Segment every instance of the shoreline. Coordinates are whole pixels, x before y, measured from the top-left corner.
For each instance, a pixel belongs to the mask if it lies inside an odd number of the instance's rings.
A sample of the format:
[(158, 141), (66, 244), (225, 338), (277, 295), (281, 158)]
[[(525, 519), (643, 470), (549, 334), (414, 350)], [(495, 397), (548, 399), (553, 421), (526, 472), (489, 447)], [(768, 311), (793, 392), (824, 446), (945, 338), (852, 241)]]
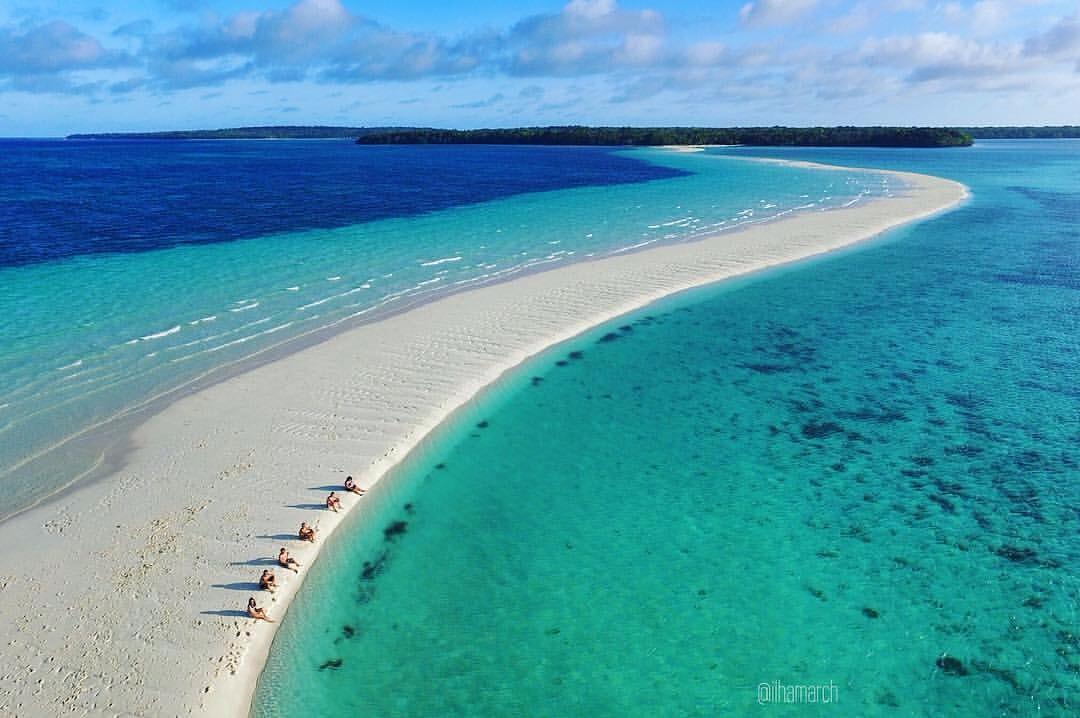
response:
[[(251, 354), (212, 368), (176, 386), (168, 388), (62, 438), (57, 442), (24, 459), (21, 463), (48, 461), (54, 466), (64, 466), (78, 455), (92, 460), (81, 471), (63, 484), (36, 497), (31, 503), (5, 514), (0, 511), (0, 525), (26, 512), (43, 507), (68, 493), (81, 490), (122, 470), (131, 449), (129, 438), (138, 427), (174, 403), (244, 373), (283, 359), (354, 329), (412, 311), (454, 295), (503, 283), (566, 266), (540, 263), (505, 275), (481, 280), (457, 288), (444, 288), (431, 295), (406, 297), (405, 302), (374, 306), (370, 314), (351, 319), (337, 320), (266, 346)], [(623, 254), (646, 252), (658, 247), (699, 242), (757, 225), (783, 221), (819, 211), (832, 211), (842, 207), (829, 207), (812, 210), (797, 209), (724, 227), (704, 235), (693, 235), (672, 241), (652, 240), (646, 243), (577, 257), (570, 264), (588, 263)], [(838, 165), (830, 165), (798, 160), (734, 156), (725, 156), (726, 159), (831, 171), (878, 172), (899, 176), (903, 173)], [(713, 147), (734, 147), (740, 145), (669, 145), (652, 148), (678, 153), (697, 153)], [(873, 197), (858, 202), (874, 201)]]
[[(71, 491), (0, 523), (0, 534), (16, 546), (35, 545), (34, 555), (14, 555), (0, 574), (0, 615), (5, 627), (0, 649), (0, 707), (10, 714), (33, 716), (80, 710), (85, 714), (245, 715), (276, 625), (255, 624), (240, 611), (250, 594), (279, 622), (304, 577), (276, 572), (282, 585), (273, 601), (252, 587), (261, 568), (283, 544), (308, 567), (331, 532), (362, 499), (345, 496), (346, 512), (328, 514), (317, 504), (350, 473), (369, 488), (480, 393), (528, 359), (603, 322), (685, 290), (833, 251), (948, 209), (968, 196), (959, 183), (921, 175), (880, 171), (905, 182), (903, 195), (744, 227), (692, 241), (593, 259), (451, 294), (344, 332), (175, 400), (132, 431), (130, 456), (105, 479)], [(299, 547), (290, 536), (300, 521), (318, 522), (320, 544)]]

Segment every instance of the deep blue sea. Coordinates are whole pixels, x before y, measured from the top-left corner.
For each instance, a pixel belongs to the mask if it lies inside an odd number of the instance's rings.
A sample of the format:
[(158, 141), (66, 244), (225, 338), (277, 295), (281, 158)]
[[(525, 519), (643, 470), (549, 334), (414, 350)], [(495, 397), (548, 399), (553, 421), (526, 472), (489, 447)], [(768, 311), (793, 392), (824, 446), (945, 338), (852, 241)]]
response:
[(344, 141), (199, 141), (183, 142), (0, 140), (0, 519), (106, 466), (108, 445), (132, 422), (176, 395), (340, 329), (450, 292), (571, 261), (695, 236), (798, 211), (817, 211), (892, 191), (880, 173), (827, 172), (659, 150), (618, 151), (600, 148), (490, 147), (372, 147)]
[[(704, 716), (733, 715), (956, 716), (1076, 716), (1080, 710), (1080, 141), (996, 141), (956, 150), (768, 150), (736, 147), (670, 161), (652, 152), (630, 155), (691, 171), (762, 156), (925, 172), (963, 181), (974, 194), (962, 207), (848, 251), (673, 298), (603, 326), (528, 363), (443, 430), (374, 492), (324, 550), (277, 635), (254, 705), (254, 716)], [(600, 191), (652, 193), (686, 177)], [(772, 175), (778, 193), (788, 176)]]

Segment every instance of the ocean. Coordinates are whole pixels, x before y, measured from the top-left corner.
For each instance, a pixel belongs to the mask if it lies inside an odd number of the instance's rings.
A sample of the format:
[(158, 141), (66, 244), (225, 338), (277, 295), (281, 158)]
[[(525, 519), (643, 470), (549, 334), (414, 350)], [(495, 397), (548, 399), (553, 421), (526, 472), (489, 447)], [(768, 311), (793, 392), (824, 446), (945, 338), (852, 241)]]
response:
[(343, 141), (120, 141), (2, 140), (0, 144), (0, 520), (119, 464), (127, 428), (173, 398), (362, 322), (456, 291), (575, 260), (675, 241), (799, 211), (818, 211), (894, 191), (877, 172), (827, 172), (661, 150), (524, 147), (370, 147)]
[[(771, 196), (837, 196), (786, 188), (788, 166), (746, 164), (746, 157), (767, 157), (924, 172), (959, 180), (972, 188), (972, 198), (958, 209), (839, 253), (670, 298), (567, 342), (525, 364), (445, 426), (374, 491), (323, 550), (278, 632), (252, 708), (254, 716), (700, 716), (731, 715), (1076, 716), (1080, 674), (1080, 192), (1080, 141), (990, 141), (955, 150), (714, 149), (700, 156), (631, 152), (628, 156), (695, 173), (760, 171), (776, 185)], [(564, 199), (672, 190), (667, 207), (695, 180), (683, 177), (569, 192)]]

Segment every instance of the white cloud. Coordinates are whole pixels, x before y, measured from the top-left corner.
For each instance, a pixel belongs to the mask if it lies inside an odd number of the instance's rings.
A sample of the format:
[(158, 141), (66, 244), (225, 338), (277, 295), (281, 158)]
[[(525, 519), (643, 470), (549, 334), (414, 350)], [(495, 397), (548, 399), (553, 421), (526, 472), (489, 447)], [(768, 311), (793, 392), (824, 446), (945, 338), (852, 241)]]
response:
[(1060, 60), (1067, 60), (1080, 62), (1080, 21), (1076, 16), (1060, 18), (1052, 27), (1043, 33), (1029, 38), (1024, 45), (1024, 51), (1026, 55), (1043, 57)]
[(565, 12), (570, 15), (574, 15), (593, 20), (613, 13), (616, 8), (616, 4), (615, 0), (571, 0), (565, 7)]
[(798, 19), (819, 4), (819, 0), (757, 0), (744, 4), (740, 10), (739, 16), (743, 23), (750, 25), (771, 25), (786, 24)]
[(948, 21), (961, 26), (972, 35), (982, 37), (991, 36), (999, 32), (1009, 20), (1010, 12), (1008, 5), (1000, 0), (979, 0), (969, 6), (956, 2), (949, 2), (942, 6), (941, 12)]
[(861, 1), (856, 3), (845, 13), (836, 17), (828, 26), (829, 31), (839, 33), (852, 33), (864, 30), (875, 19), (875, 14), (867, 3)]

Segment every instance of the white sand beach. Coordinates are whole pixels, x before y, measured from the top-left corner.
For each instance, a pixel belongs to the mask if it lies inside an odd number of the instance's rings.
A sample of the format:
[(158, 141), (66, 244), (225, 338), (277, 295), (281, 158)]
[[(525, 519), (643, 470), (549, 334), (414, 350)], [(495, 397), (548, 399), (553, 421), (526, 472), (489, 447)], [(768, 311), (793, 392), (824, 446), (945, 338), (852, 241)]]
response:
[[(457, 294), (357, 328), (177, 400), (134, 430), (123, 465), (111, 474), (0, 524), (5, 559), (0, 569), (0, 715), (24, 717), (79, 716), (245, 716), (276, 625), (247, 619), (243, 609), (251, 595), (279, 622), (308, 567), (343, 516), (320, 508), (329, 490), (351, 473), (362, 487), (374, 484), (431, 430), (479, 392), (522, 361), (597, 324), (681, 290), (835, 250), (946, 209), (967, 196), (959, 183), (921, 175), (890, 173), (907, 187), (895, 197), (863, 201), (847, 208), (805, 213), (696, 240), (578, 263)], [(283, 545), (305, 566), (300, 574), (275, 569), (281, 587), (275, 596), (255, 590), (258, 575)], [(301, 520), (317, 526), (320, 536), (314, 546), (294, 539)], [(339, 491), (347, 512), (365, 500)]]

